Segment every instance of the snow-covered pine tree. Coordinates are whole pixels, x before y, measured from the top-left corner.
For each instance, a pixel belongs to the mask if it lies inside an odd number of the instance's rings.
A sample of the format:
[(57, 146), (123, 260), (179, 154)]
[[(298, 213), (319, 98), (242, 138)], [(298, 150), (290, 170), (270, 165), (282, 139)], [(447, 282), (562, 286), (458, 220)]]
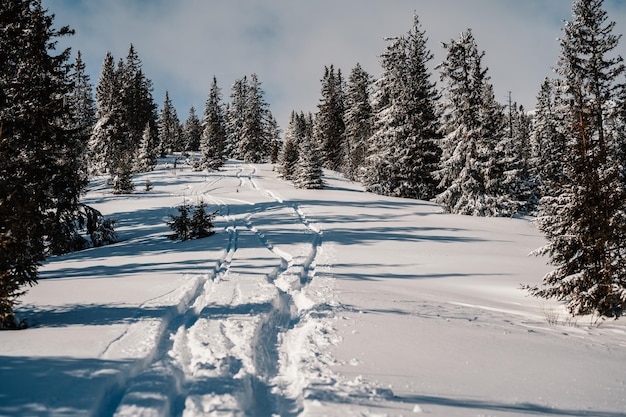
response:
[(150, 132), (153, 144), (157, 139), (156, 118), (156, 107), (153, 102), (151, 81), (144, 76), (141, 67), (141, 62), (131, 44), (126, 63), (120, 59), (116, 67), (111, 53), (107, 52), (103, 63), (101, 75), (96, 90), (97, 111), (96, 116), (97, 120), (89, 142), (89, 152), (90, 172), (96, 174), (109, 173), (114, 183), (114, 193), (126, 193), (132, 191), (131, 175), (141, 164), (136, 161), (146, 128), (146, 124), (150, 124)]
[(239, 153), (240, 149), (239, 142), (241, 140), (246, 108), (247, 97), (249, 90), (248, 80), (246, 76), (242, 78), (238, 79), (232, 84), (230, 96), (231, 100), (226, 109), (226, 129), (227, 135), (224, 153), (226, 158), (243, 159), (243, 155)]
[(298, 156), (299, 143), (304, 135), (304, 114), (301, 118), (295, 111), (292, 111), (289, 123), (286, 130), (282, 147), (279, 155), (278, 166), (278, 173), (280, 177), (286, 180), (292, 180), (294, 177)]
[(269, 163), (273, 164), (277, 164), (281, 146), (282, 146), (280, 137), (281, 131), (276, 120), (271, 112), (268, 111), (267, 119), (265, 129), (265, 135), (269, 144)]
[(532, 157), (531, 168), (533, 177), (537, 187), (538, 198), (557, 195), (566, 178), (563, 167), (566, 150), (565, 136), (562, 129), (563, 119), (563, 105), (560, 92), (561, 80), (546, 78), (540, 88), (533, 118), (531, 138), (532, 146)]
[(562, 127), (566, 142), (566, 153), (563, 161), (564, 181), (554, 195), (544, 197), (541, 202), (541, 215), (538, 220), (539, 227), (548, 240), (548, 244), (536, 252), (548, 255), (556, 269), (545, 276), (542, 285), (529, 288), (531, 295), (565, 301), (568, 309), (574, 315), (593, 314), (604, 317), (620, 317), (626, 308), (626, 201), (625, 183), (618, 148), (624, 146), (622, 137), (612, 137), (607, 126), (607, 111), (619, 98), (616, 93), (619, 87), (624, 88), (624, 64), (616, 52), (620, 38), (612, 33), (615, 23), (609, 21), (602, 0), (576, 0), (573, 5), (573, 19), (565, 24), (557, 70), (563, 81), (565, 110)]
[(192, 106), (189, 111), (188, 116), (184, 123), (182, 132), (183, 136), (184, 150), (187, 151), (198, 151), (200, 148), (200, 139), (202, 135), (202, 127), (199, 119), (197, 115), (194, 107)]
[(121, 112), (117, 92), (119, 91), (118, 80), (116, 74), (114, 56), (109, 52), (107, 52), (103, 61), (101, 72), (97, 86), (95, 96), (97, 105), (96, 110), (96, 123), (92, 131), (88, 146), (87, 156), (88, 162), (88, 169), (90, 174), (103, 174), (110, 171), (110, 162), (112, 157), (111, 140), (110, 131), (115, 130), (112, 123), (115, 116)]
[(117, 73), (119, 88), (120, 101), (122, 109), (122, 117), (126, 132), (126, 142), (120, 152), (128, 153), (124, 156), (128, 161), (128, 166), (132, 167), (145, 131), (146, 124), (150, 123), (153, 134), (157, 134), (157, 129), (153, 129), (156, 125), (156, 108), (152, 96), (152, 82), (144, 76), (141, 61), (133, 45), (131, 43), (125, 62), (120, 61)]
[(504, 124), (504, 117), (501, 106), (495, 100), (492, 86), (487, 75), (487, 69), (482, 67), (484, 52), (480, 54), (471, 30), (467, 30), (457, 39), (443, 45), (447, 50), (446, 60), (439, 66), (445, 94), (442, 103), (443, 132), (441, 168), (435, 173), (440, 182), (439, 187), (443, 190), (435, 200), (451, 213), (486, 216), (510, 215), (515, 212), (516, 205), (511, 203), (503, 191), (502, 180), (505, 169), (503, 155), (498, 151)]
[(373, 119), (372, 107), (370, 101), (371, 77), (357, 62), (349, 77), (346, 90), (345, 101), (346, 108), (345, 115), (345, 145), (343, 166), (346, 177), (352, 180), (359, 180), (362, 167), (364, 167), (368, 148), (369, 139), (372, 135)]
[(96, 109), (93, 88), (89, 76), (86, 72), (86, 66), (82, 59), (82, 53), (78, 51), (70, 74), (70, 78), (73, 88), (68, 98), (69, 105), (72, 113), (76, 129), (78, 129), (86, 147), (88, 139), (96, 122)]
[(264, 92), (261, 87), (261, 83), (256, 74), (251, 74), (250, 81), (245, 99), (243, 118), (239, 140), (237, 145), (238, 149), (237, 153), (241, 159), (247, 162), (258, 163), (266, 161), (268, 158), (270, 150), (270, 142), (267, 136), (266, 124), (269, 110), (264, 98)]
[(69, 49), (55, 53), (56, 39), (73, 33), (68, 27), (53, 28), (53, 19), (37, 0), (5, 0), (0, 3), (0, 104), (0, 194), (2, 200), (0, 206), (0, 329), (16, 328), (13, 309), (26, 286), (35, 284), (38, 277), (38, 266), (46, 254), (45, 238), (49, 232), (49, 220), (55, 217), (59, 207), (76, 202), (82, 190), (75, 177), (81, 177), (77, 170), (76, 158), (80, 156), (83, 149), (79, 132), (69, 127), (73, 121), (67, 98), (71, 91), (71, 83), (68, 79)]
[(303, 117), (305, 125), (303, 136), (299, 142), (298, 156), (293, 177), (293, 183), (297, 188), (310, 189), (322, 189), (324, 186), (321, 154), (318, 143), (313, 136), (313, 128), (306, 128), (306, 124), (312, 127), (312, 114), (308, 119)]
[(158, 122), (158, 134), (160, 146), (160, 156), (163, 157), (174, 152), (181, 151), (182, 146), (181, 129), (180, 121), (170, 99), (168, 91), (166, 91)]
[(135, 161), (134, 172), (148, 172), (152, 170), (156, 167), (158, 158), (158, 139), (152, 132), (151, 123), (146, 123), (146, 125)]
[(383, 74), (375, 84), (376, 90), (374, 94), (374, 132), (370, 142), (371, 151), (368, 157), (368, 169), (363, 181), (367, 189), (378, 193), (400, 197), (428, 199), (435, 195), (436, 182), (432, 174), (438, 167), (440, 151), (437, 141), (439, 137), (439, 120), (436, 109), (438, 94), (427, 66), (433, 55), (426, 47), (427, 39), (421, 28), (417, 14), (415, 15), (412, 29), (404, 36), (390, 39), (391, 43), (382, 57)]
[(504, 156), (505, 173), (502, 182), (503, 193), (508, 196), (511, 202), (518, 202), (519, 212), (530, 213), (536, 208), (538, 201), (538, 193), (536, 183), (532, 173), (531, 117), (525, 111), (523, 106), (519, 106), (515, 103), (509, 103), (508, 125), (503, 138), (499, 145), (500, 151)]
[(209, 95), (206, 101), (202, 123), (202, 130), (200, 142), (200, 146), (201, 156), (195, 169), (214, 171), (219, 169), (224, 164), (225, 158), (226, 130), (226, 126), (224, 118), (224, 111), (222, 103), (221, 89), (218, 87), (216, 77), (213, 77)]
[(74, 190), (70, 198), (64, 197), (58, 198), (56, 207), (51, 212), (46, 221), (47, 236), (46, 238), (47, 252), (56, 255), (85, 248), (88, 244), (87, 240), (81, 236), (80, 228), (80, 219), (82, 210), (79, 200), (80, 195), (88, 182), (88, 175), (86, 159), (86, 151), (91, 131), (95, 122), (95, 107), (93, 95), (93, 88), (85, 71), (85, 65), (79, 51), (69, 74), (71, 89), (67, 97), (69, 112), (66, 123), (68, 128), (73, 134), (68, 152), (63, 158), (63, 169), (59, 176), (65, 179), (52, 189), (54, 194), (60, 196), (69, 194), (66, 190)]
[(315, 118), (315, 138), (320, 145), (324, 160), (324, 166), (329, 169), (341, 172), (343, 171), (344, 155), (344, 135), (345, 131), (344, 116), (345, 109), (343, 87), (343, 80), (339, 69), (336, 73), (333, 64), (329, 67), (325, 67), (324, 75), (321, 81), (322, 86), (321, 93), (322, 96), (318, 105), (318, 111)]

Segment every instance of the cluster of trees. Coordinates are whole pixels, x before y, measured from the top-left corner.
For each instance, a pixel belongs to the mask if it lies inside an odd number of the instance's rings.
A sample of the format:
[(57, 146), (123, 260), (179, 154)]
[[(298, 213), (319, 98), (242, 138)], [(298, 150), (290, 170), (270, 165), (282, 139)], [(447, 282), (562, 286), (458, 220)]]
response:
[(132, 44), (125, 59), (117, 61), (107, 52), (95, 95), (79, 51), (71, 65), (69, 49), (56, 53), (56, 38), (73, 33), (67, 26), (57, 30), (39, 0), (6, 0), (0, 5), (0, 286), (0, 328), (15, 327), (13, 308), (25, 285), (36, 283), (38, 266), (47, 256), (114, 241), (113, 223), (79, 201), (91, 174), (109, 174), (115, 193), (133, 192), (132, 174), (153, 169), (158, 157), (174, 152), (200, 151), (194, 165), (197, 170), (218, 170), (227, 158), (275, 163), (280, 176), (301, 188), (323, 188), (322, 168), (339, 171), (351, 179), (361, 181), (368, 191), (391, 196), (434, 200), (451, 213), (490, 216), (509, 216), (519, 213), (536, 213), (539, 227), (550, 243), (537, 253), (548, 254), (556, 268), (541, 285), (527, 288), (533, 295), (566, 300), (571, 313), (618, 317), (626, 306), (626, 71), (621, 57), (616, 54), (619, 40), (600, 0), (574, 0), (573, 19), (565, 25), (556, 77), (543, 82), (534, 112), (528, 113), (515, 103), (498, 104), (471, 29), (444, 44), (446, 59), (437, 68), (442, 86), (439, 90), (428, 67), (433, 57), (417, 16), (409, 33), (391, 39), (381, 58), (382, 74), (376, 81), (357, 64), (346, 79), (332, 65), (325, 68), (317, 113), (293, 112), (281, 145), (280, 132), (256, 74), (235, 81), (226, 105), (214, 77), (201, 119), (192, 106), (186, 121), (181, 123), (167, 91), (160, 112), (152, 97), (152, 83), (143, 73), (141, 61)]
[[(125, 59), (116, 62), (111, 52), (106, 54), (95, 93), (79, 51), (74, 63), (70, 63), (70, 48), (56, 53), (57, 38), (74, 33), (69, 27), (53, 29), (53, 17), (43, 8), (40, 0), (6, 0), (0, 6), (0, 152), (0, 329), (17, 327), (13, 310), (26, 285), (35, 285), (39, 266), (47, 256), (115, 242), (114, 222), (80, 201), (91, 175), (109, 174), (114, 194), (133, 192), (132, 174), (153, 169), (159, 156), (199, 149), (201, 156), (195, 167), (199, 169), (218, 169), (227, 158), (238, 158), (251, 162), (277, 161), (280, 131), (265, 100), (261, 84), (256, 75), (237, 80), (233, 86), (230, 105), (221, 103), (221, 94), (214, 78), (203, 119), (199, 119), (192, 106), (186, 121), (181, 124), (167, 91), (160, 112), (154, 102), (152, 82), (144, 74), (141, 61), (132, 43)], [(193, 237), (210, 234), (203, 216), (204, 210), (198, 210), (195, 223), (201, 223)]]
[[(510, 216), (520, 213), (536, 214), (538, 226), (550, 243), (536, 253), (549, 255), (556, 269), (545, 277), (542, 285), (526, 288), (535, 296), (565, 300), (571, 314), (597, 314), (604, 317), (619, 317), (626, 307), (626, 125), (626, 85), (623, 59), (615, 53), (620, 37), (613, 34), (614, 23), (609, 21), (601, 0), (575, 0), (572, 21), (566, 22), (555, 77), (546, 79), (538, 95), (536, 111), (528, 113), (510, 99), (505, 105), (497, 102), (481, 52), (470, 29), (443, 45), (447, 57), (437, 68), (442, 87), (438, 90), (428, 66), (433, 57), (426, 45), (428, 41), (416, 15), (411, 30), (403, 36), (388, 39), (389, 45), (381, 57), (382, 75), (374, 81), (358, 64), (352, 71), (347, 83), (342, 80), (341, 72), (327, 67), (322, 80), (322, 95), (315, 115), (292, 114), (279, 159), (279, 174), (301, 187), (318, 188), (324, 183), (318, 179), (309, 187), (306, 176), (322, 167), (339, 171), (363, 183), (367, 190), (384, 195), (434, 200), (450, 213), (485, 216)], [(315, 166), (303, 169), (305, 159)]]
[(97, 210), (80, 203), (79, 199), (87, 184), (88, 176), (84, 158), (94, 115), (83, 107), (88, 79), (85, 75), (81, 56), (77, 55), (75, 64), (71, 66), (69, 49), (56, 53), (56, 39), (73, 33), (68, 27), (52, 28), (52, 19), (42, 7), (40, 1), (6, 0), (0, 6), (0, 329), (16, 327), (13, 309), (25, 286), (34, 284), (37, 279), (38, 267), (46, 256), (106, 243), (115, 238), (111, 221), (104, 219)]
[(214, 76), (206, 103), (203, 118), (201, 123), (202, 127), (199, 140), (200, 160), (195, 163), (196, 169), (216, 170), (222, 166), (226, 159), (237, 159), (253, 163), (269, 162), (276, 163), (280, 146), (280, 130), (274, 118), (264, 97), (264, 92), (256, 74), (251, 74), (250, 79), (246, 76), (235, 81), (231, 89), (230, 103), (224, 104), (221, 91)]

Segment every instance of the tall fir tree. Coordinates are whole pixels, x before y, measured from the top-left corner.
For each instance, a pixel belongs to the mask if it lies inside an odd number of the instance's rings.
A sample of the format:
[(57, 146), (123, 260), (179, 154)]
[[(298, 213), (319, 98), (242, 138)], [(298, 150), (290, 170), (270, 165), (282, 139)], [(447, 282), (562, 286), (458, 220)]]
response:
[(245, 97), (243, 119), (241, 125), (241, 130), (239, 140), (237, 145), (238, 149), (237, 153), (240, 158), (247, 162), (258, 163), (266, 161), (269, 155), (270, 141), (267, 136), (266, 124), (267, 124), (269, 108), (264, 98), (264, 92), (261, 87), (261, 83), (256, 74), (252, 74)]
[(271, 112), (268, 112), (266, 124), (265, 129), (265, 136), (268, 143), (269, 149), (268, 148), (269, 153), (268, 157), (269, 159), (269, 163), (274, 164), (278, 163), (278, 157), (280, 152), (281, 146), (281, 138), (280, 140), (281, 131), (276, 120)]
[(537, 98), (532, 124), (531, 142), (532, 146), (531, 167), (532, 175), (536, 183), (538, 198), (556, 195), (566, 179), (563, 166), (566, 150), (565, 136), (562, 128), (563, 120), (563, 104), (559, 90), (561, 84), (560, 80), (546, 78), (541, 85)]
[(459, 38), (443, 45), (447, 51), (446, 59), (440, 66), (445, 95), (442, 102), (443, 134), (441, 168), (435, 173), (440, 181), (439, 187), (443, 190), (436, 198), (436, 202), (442, 205), (447, 211), (458, 214), (488, 216), (511, 215), (517, 211), (517, 204), (510, 201), (508, 194), (503, 188), (504, 173), (506, 169), (505, 160), (500, 144), (504, 130), (504, 119), (503, 108), (495, 100), (492, 86), (487, 75), (487, 69), (481, 65), (484, 52), (480, 53), (472, 33), (470, 29)]
[(226, 113), (226, 126), (227, 136), (225, 148), (225, 154), (227, 158), (239, 159), (243, 159), (243, 155), (240, 153), (241, 149), (239, 145), (242, 135), (246, 111), (247, 96), (249, 93), (249, 85), (247, 77), (245, 76), (234, 81), (231, 89), (230, 102), (227, 106)]
[(427, 38), (419, 22), (418, 16), (414, 15), (413, 28), (404, 36), (390, 39), (391, 43), (382, 57), (383, 74), (376, 84), (374, 130), (370, 143), (371, 149), (368, 160), (367, 174), (363, 180), (367, 189), (382, 194), (410, 198), (429, 199), (435, 195), (436, 185), (433, 173), (438, 167), (440, 151), (437, 141), (439, 137), (439, 121), (436, 105), (439, 96), (428, 68), (428, 62), (434, 57), (426, 46)]
[(189, 111), (188, 116), (184, 123), (182, 132), (183, 136), (184, 150), (187, 151), (198, 151), (200, 148), (200, 140), (202, 133), (202, 127), (199, 119), (196, 113), (196, 109), (192, 106)]
[(154, 144), (157, 140), (156, 117), (156, 108), (152, 96), (152, 83), (143, 73), (137, 52), (131, 43), (126, 61), (120, 59), (116, 67), (112, 54), (107, 52), (102, 67), (102, 71), (96, 89), (96, 100), (97, 104), (96, 121), (89, 143), (89, 160), (90, 172), (94, 174), (109, 174), (113, 181), (115, 193), (131, 192), (133, 188), (131, 179), (132, 175), (143, 164), (136, 161), (141, 146), (145, 145), (144, 136), (146, 125), (150, 125), (149, 133), (153, 136), (149, 142)]
[(616, 54), (620, 37), (612, 33), (615, 23), (609, 22), (602, 0), (576, 0), (573, 5), (573, 21), (566, 22), (560, 42), (561, 50), (557, 70), (563, 81), (563, 123), (559, 125), (565, 140), (565, 153), (563, 159), (563, 180), (553, 195), (543, 197), (538, 224), (549, 243), (537, 252), (548, 255), (556, 269), (545, 276), (542, 285), (529, 288), (532, 295), (566, 301), (567, 309), (574, 315), (593, 314), (604, 317), (620, 317), (626, 307), (626, 204), (624, 172), (619, 148), (624, 146), (623, 135), (617, 135), (607, 128), (609, 109), (620, 99), (617, 92), (624, 87), (624, 67), (622, 58)]
[(163, 157), (174, 152), (181, 150), (181, 127), (179, 118), (167, 91), (166, 90), (158, 122), (158, 134), (160, 146), (160, 156)]
[(218, 86), (216, 78), (214, 76), (206, 103), (202, 123), (202, 130), (200, 142), (200, 146), (201, 156), (196, 168), (211, 171), (219, 169), (225, 163), (225, 149), (227, 137), (224, 110), (222, 100), (221, 90)]
[(299, 156), (298, 151), (300, 142), (304, 136), (305, 132), (305, 124), (304, 115), (299, 116), (295, 111), (292, 111), (289, 123), (286, 129), (282, 147), (279, 155), (278, 164), (278, 173), (280, 177), (286, 180), (292, 180), (295, 174), (296, 166)]
[(313, 118), (309, 112), (308, 118), (301, 114), (301, 119), (304, 127), (300, 141), (299, 139), (298, 155), (293, 176), (293, 183), (297, 188), (308, 189), (322, 189), (324, 186), (321, 152), (318, 143), (315, 139), (313, 133)]
[(76, 181), (76, 177), (83, 178), (77, 170), (83, 147), (81, 133), (77, 128), (67, 99), (72, 92), (72, 85), (67, 75), (68, 71), (69, 48), (57, 54), (55, 50), (57, 38), (73, 33), (67, 26), (57, 29), (53, 28), (53, 16), (49, 15), (38, 0), (5, 0), (0, 5), (0, 107), (0, 329), (16, 327), (13, 309), (28, 285), (34, 285), (38, 277), (38, 267), (46, 254), (46, 239), (51, 230), (51, 220), (56, 219), (58, 210), (65, 210), (77, 201), (84, 185), (82, 180)]
[(358, 63), (353, 69), (349, 77), (346, 90), (345, 103), (346, 108), (345, 115), (345, 148), (344, 155), (345, 159), (343, 164), (346, 177), (352, 180), (359, 180), (361, 170), (365, 165), (365, 159), (367, 154), (369, 139), (372, 135), (373, 121), (373, 116), (372, 107), (370, 101), (371, 77)]
[(316, 123), (315, 128), (315, 138), (320, 145), (323, 155), (325, 167), (342, 173), (344, 166), (344, 155), (345, 129), (344, 116), (345, 108), (343, 88), (343, 81), (340, 69), (336, 71), (332, 64), (330, 67), (325, 67), (324, 75), (321, 81), (322, 86), (321, 91), (322, 96), (318, 105), (318, 111), (315, 118)]

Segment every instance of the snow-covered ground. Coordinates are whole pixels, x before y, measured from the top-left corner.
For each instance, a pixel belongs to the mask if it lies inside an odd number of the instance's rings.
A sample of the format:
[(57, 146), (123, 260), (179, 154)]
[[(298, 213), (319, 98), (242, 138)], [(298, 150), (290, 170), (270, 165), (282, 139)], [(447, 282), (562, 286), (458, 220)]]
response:
[[(433, 203), (376, 196), (328, 171), (325, 191), (298, 190), (277, 178), (271, 167), (230, 161), (220, 173), (197, 173), (170, 160), (153, 172), (136, 177), (137, 193), (114, 197), (101, 179), (94, 181), (85, 201), (118, 221), (119, 243), (50, 259), (41, 269), (41, 282), (24, 297), (18, 314), (31, 325), (28, 330), (0, 333), (0, 415), (13, 416), (406, 416), (423, 414), (437, 416), (626, 416), (626, 323), (622, 320), (591, 324), (589, 319), (569, 320), (559, 304), (528, 297), (519, 284), (539, 282), (548, 268), (546, 260), (527, 255), (545, 242), (528, 220), (446, 215)], [(214, 237), (186, 242), (169, 241), (166, 220), (184, 200), (193, 204), (201, 199), (218, 212)], [(152, 191), (143, 191), (146, 178), (154, 184)]]

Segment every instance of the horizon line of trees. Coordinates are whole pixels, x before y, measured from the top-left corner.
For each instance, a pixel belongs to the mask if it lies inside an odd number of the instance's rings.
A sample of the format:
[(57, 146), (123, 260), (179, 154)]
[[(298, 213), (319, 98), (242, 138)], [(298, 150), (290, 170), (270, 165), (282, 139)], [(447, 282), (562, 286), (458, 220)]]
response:
[(547, 237), (548, 244), (534, 253), (548, 256), (555, 269), (545, 276), (541, 285), (523, 287), (535, 296), (563, 300), (572, 315), (596, 314), (601, 317), (620, 317), (626, 308), (626, 69), (617, 49), (621, 37), (612, 33), (616, 23), (609, 21), (602, 0), (574, 0), (572, 20), (565, 22), (555, 77), (545, 79), (538, 94), (536, 109), (530, 114), (511, 100), (506, 104), (497, 103), (481, 52), (470, 29), (443, 45), (447, 53), (444, 62), (437, 66), (443, 87), (438, 91), (427, 65), (433, 57), (416, 14), (412, 29), (405, 35), (388, 39), (389, 45), (381, 56), (382, 75), (374, 81), (357, 63), (346, 83), (332, 65), (325, 68), (318, 110), (314, 115), (292, 114), (279, 159), (278, 174), (301, 188), (319, 188), (324, 181), (317, 180), (309, 187), (298, 171), (303, 152), (318, 152), (313, 171), (325, 168), (341, 172), (348, 178), (361, 182), (367, 191), (389, 196), (433, 200), (450, 213), (483, 216), (512, 216), (518, 214), (533, 214), (540, 231)]

